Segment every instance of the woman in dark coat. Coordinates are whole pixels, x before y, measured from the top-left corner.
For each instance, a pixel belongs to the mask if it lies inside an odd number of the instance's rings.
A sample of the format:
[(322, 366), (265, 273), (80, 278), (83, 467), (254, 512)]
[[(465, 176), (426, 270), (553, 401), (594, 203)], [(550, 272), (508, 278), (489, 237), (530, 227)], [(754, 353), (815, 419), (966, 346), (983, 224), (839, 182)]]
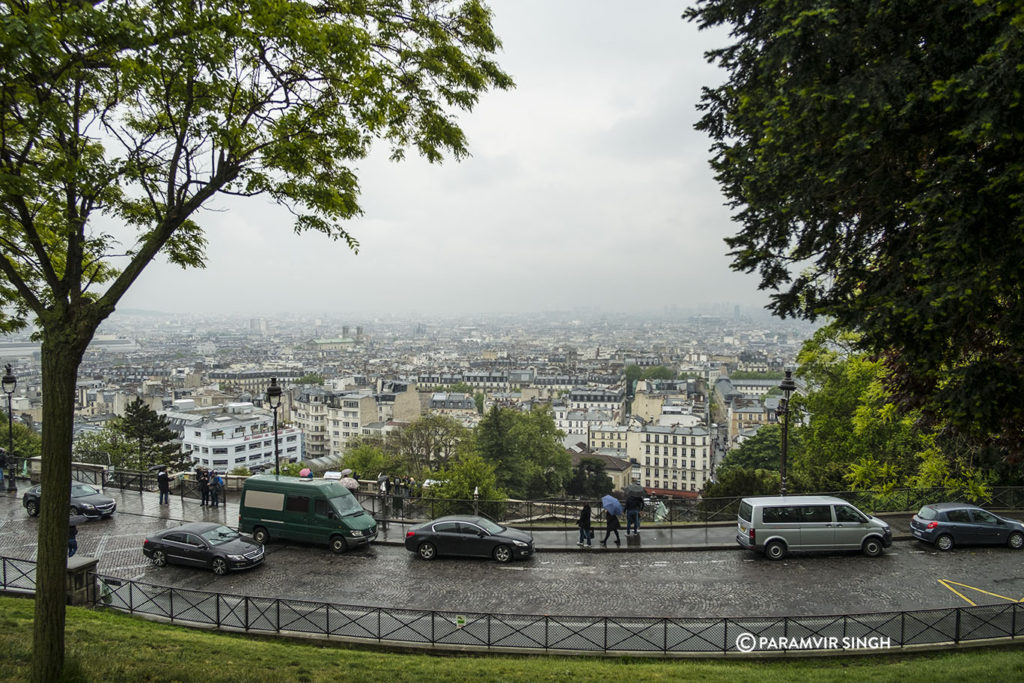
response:
[(620, 544), (620, 539), (619, 534), (620, 524), (617, 516), (606, 510), (606, 534), (604, 538), (601, 542), (601, 546), (606, 546), (609, 535), (614, 532), (616, 538), (615, 542), (616, 546)]
[(591, 524), (591, 507), (588, 503), (584, 505), (577, 523), (579, 527), (579, 539), (578, 546), (582, 546), (591, 547), (593, 535)]

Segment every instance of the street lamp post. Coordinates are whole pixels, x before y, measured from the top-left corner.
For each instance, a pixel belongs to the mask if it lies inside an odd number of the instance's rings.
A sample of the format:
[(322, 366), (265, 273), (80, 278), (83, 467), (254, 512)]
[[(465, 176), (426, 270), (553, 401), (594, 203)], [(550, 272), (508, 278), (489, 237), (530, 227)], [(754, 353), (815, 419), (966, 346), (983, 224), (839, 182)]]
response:
[(13, 440), (13, 423), (12, 396), (17, 384), (17, 380), (12, 371), (12, 366), (7, 363), (5, 375), (2, 380), (2, 389), (7, 395), (7, 399), (9, 430), (9, 446), (7, 459), (8, 469), (8, 482), (7, 491), (16, 493), (17, 489), (15, 479), (15, 468)]
[(271, 377), (271, 383), (266, 392), (268, 403), (273, 411), (274, 448), (275, 464), (275, 475), (280, 475), (279, 464), (278, 429), (278, 410), (280, 406), (282, 391), (281, 387), (278, 385), (276, 377)]
[(790, 394), (796, 387), (795, 383), (792, 378), (792, 371), (786, 368), (784, 379), (778, 388), (784, 392), (784, 398), (780, 399), (779, 409), (783, 416), (780, 468), (780, 492), (784, 497), (786, 494), (788, 433), (788, 422)]

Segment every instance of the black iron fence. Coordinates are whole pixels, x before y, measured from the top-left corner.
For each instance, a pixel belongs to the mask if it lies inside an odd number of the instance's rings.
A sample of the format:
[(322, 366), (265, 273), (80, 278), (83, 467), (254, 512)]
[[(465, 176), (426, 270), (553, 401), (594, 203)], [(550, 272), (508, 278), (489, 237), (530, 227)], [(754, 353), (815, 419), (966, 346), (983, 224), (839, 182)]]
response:
[[(499, 614), (341, 605), (319, 602), (233, 595), (155, 585), (104, 575), (96, 575), (95, 601), (98, 606), (182, 624), (252, 632), (307, 635), (341, 639), (468, 649), (663, 655), (739, 655), (749, 653), (763, 655), (796, 652), (885, 652), (902, 648), (1007, 640), (1024, 635), (1024, 605), (1018, 603), (849, 615), (727, 618), (709, 617), (614, 617)], [(0, 572), (5, 590), (33, 592), (35, 584), (35, 562), (0, 557)]]
[[(502, 500), (498, 501), (451, 500), (396, 493), (387, 496), (360, 492), (357, 496), (364, 507), (379, 519), (404, 523), (413, 523), (449, 514), (481, 514), (501, 523), (525, 529), (572, 525), (578, 517), (585, 502), (589, 502), (597, 513), (600, 507), (599, 501), (569, 500), (537, 501)], [(646, 525), (707, 524), (718, 522), (735, 522), (741, 496), (722, 498), (674, 499), (661, 498), (649, 501), (641, 513), (641, 522)], [(944, 488), (925, 489), (899, 489), (891, 491), (852, 491), (826, 492), (813, 494), (839, 497), (870, 513), (895, 512), (916, 512), (923, 504), (960, 499), (957, 495)], [(1024, 487), (1002, 487), (992, 489), (992, 498), (984, 507), (1013, 510), (1024, 508)]]

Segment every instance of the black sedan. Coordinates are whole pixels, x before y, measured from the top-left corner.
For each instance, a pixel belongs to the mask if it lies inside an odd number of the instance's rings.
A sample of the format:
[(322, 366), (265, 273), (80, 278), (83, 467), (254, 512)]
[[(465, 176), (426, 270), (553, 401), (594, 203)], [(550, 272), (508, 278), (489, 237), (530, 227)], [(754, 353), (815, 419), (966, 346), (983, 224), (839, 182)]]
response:
[(144, 541), (143, 552), (155, 566), (162, 567), (169, 563), (208, 568), (218, 575), (223, 575), (232, 570), (248, 568), (261, 564), (265, 558), (263, 545), (221, 524), (203, 522), (186, 524), (149, 535)]
[(474, 516), (446, 516), (415, 526), (406, 533), (405, 547), (423, 559), (430, 560), (439, 555), (492, 558), (501, 563), (530, 557), (534, 551), (533, 538), (526, 532), (502, 526), (485, 518)]
[[(70, 515), (83, 515), (92, 519), (103, 517), (108, 519), (116, 510), (116, 503), (114, 499), (104, 495), (92, 485), (79, 482), (72, 482), (70, 496)], [(27, 489), (23, 496), (23, 505), (30, 516), (37, 516), (40, 511), (40, 484)]]
[(974, 505), (959, 503), (937, 503), (923, 506), (911, 520), (911, 532), (913, 537), (923, 542), (934, 544), (939, 550), (948, 551), (956, 545), (1005, 544), (1014, 549), (1021, 549), (1024, 545), (1024, 522), (999, 516)]

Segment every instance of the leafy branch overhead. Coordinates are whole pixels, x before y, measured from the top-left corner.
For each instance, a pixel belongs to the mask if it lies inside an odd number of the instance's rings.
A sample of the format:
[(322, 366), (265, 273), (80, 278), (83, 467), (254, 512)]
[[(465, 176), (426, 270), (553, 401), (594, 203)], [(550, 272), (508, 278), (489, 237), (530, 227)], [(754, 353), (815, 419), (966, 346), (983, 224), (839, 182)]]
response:
[(706, 55), (725, 70), (725, 82), (702, 92), (700, 128), (713, 139), (711, 164), (740, 230), (727, 240), (734, 270), (759, 273), (762, 289), (774, 290), (771, 307), (779, 316), (825, 317), (861, 334), (860, 346), (883, 359), (890, 372), (886, 385), (903, 410), (921, 409), (927, 418), (1015, 458), (1024, 454), (1024, 300), (1020, 283), (1024, 274), (1024, 161), (1019, 149), (1024, 130), (1024, 5), (992, 0), (911, 0), (887, 3), (791, 0), (751, 3), (741, 0), (699, 0), (684, 16), (704, 27), (731, 28), (730, 43)]
[[(387, 140), (396, 159), (410, 146), (431, 161), (467, 155), (466, 139), (448, 109), (470, 110), (484, 89), (512, 87), (512, 81), (489, 57), (501, 46), (490, 27), (490, 12), (477, 1), (455, 7), (439, 2), (292, 3), (182, 2), (164, 0), (148, 3), (47, 4), (9, 3), (0, 12), (4, 37), (0, 53), (0, 164), (2, 260), (5, 329), (25, 323), (28, 309), (35, 313), (89, 299), (111, 308), (158, 251), (183, 267), (204, 265), (206, 243), (197, 210), (217, 194), (266, 195), (293, 210), (295, 231), (314, 230), (359, 247), (343, 222), (359, 214), (358, 182), (352, 163), (366, 156), (373, 138)], [(124, 246), (91, 225), (99, 218), (137, 227), (137, 240)], [(95, 288), (109, 282), (105, 294)]]

